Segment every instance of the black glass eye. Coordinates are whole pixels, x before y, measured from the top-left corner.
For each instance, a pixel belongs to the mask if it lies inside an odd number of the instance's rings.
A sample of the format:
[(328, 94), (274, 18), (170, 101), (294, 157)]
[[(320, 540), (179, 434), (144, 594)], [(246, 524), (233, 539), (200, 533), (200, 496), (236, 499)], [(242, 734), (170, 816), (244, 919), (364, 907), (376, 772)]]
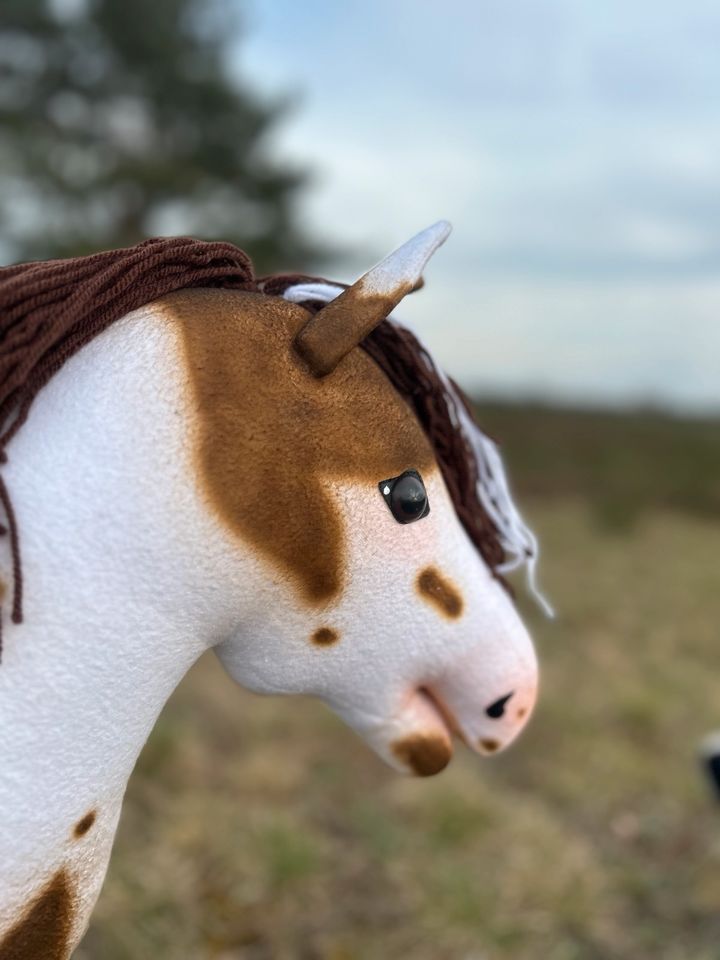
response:
[(392, 514), (399, 523), (406, 524), (425, 517), (429, 512), (429, 505), (427, 493), (419, 473), (413, 470), (408, 470), (399, 476), (380, 482), (379, 488)]

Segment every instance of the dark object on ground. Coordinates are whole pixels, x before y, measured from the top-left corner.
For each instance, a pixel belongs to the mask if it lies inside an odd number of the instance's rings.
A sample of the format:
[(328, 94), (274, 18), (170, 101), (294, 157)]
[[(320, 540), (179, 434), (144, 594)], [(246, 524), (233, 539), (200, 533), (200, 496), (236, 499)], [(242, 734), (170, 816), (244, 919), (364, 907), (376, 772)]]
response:
[(709, 778), (713, 790), (718, 800), (720, 800), (720, 731), (716, 731), (708, 736), (701, 744), (701, 758), (702, 764)]

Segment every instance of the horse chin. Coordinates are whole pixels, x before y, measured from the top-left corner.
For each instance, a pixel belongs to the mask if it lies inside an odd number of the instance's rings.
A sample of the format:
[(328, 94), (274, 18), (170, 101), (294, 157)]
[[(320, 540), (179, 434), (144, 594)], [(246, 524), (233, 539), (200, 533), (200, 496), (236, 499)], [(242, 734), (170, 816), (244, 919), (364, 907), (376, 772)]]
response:
[(388, 715), (367, 712), (356, 704), (352, 707), (335, 703), (329, 704), (342, 718), (387, 764), (400, 773), (425, 777), (440, 773), (449, 763), (453, 754), (453, 724), (445, 712), (425, 689), (419, 688), (405, 695), (398, 706)]
[(401, 772), (423, 777), (436, 775), (446, 768), (453, 756), (453, 735), (457, 728), (451, 715), (426, 688), (421, 688), (412, 693), (400, 718), (400, 731), (389, 740), (390, 764)]

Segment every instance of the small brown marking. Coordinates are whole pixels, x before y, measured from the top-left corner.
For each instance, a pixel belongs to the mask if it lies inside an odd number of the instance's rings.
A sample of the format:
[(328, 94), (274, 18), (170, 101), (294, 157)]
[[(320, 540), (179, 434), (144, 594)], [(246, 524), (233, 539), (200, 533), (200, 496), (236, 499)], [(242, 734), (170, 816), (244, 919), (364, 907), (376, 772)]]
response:
[(5, 960), (68, 960), (70, 949), (70, 941), (73, 922), (73, 897), (67, 872), (62, 868), (54, 876), (26, 910), (24, 914), (0, 941), (0, 959)]
[(323, 627), (316, 630), (313, 634), (311, 638), (312, 643), (318, 646), (325, 647), (330, 646), (338, 642), (340, 635), (336, 630), (327, 627)]
[(463, 600), (456, 588), (433, 567), (428, 567), (421, 572), (417, 579), (417, 588), (421, 596), (437, 607), (442, 614), (453, 620), (461, 616), (463, 609)]
[(97, 815), (95, 810), (90, 810), (87, 814), (80, 819), (76, 824), (73, 831), (75, 838), (79, 839), (85, 835), (90, 829), (94, 825)]
[(489, 753), (493, 753), (497, 751), (501, 746), (500, 742), (494, 739), (481, 739), (479, 742), (480, 746), (485, 752)]
[(411, 468), (428, 472), (437, 466), (429, 441), (405, 400), (364, 350), (355, 348), (322, 381), (311, 375), (292, 343), (310, 316), (306, 310), (279, 297), (240, 291), (188, 289), (158, 300), (163, 319), (178, 331), (185, 366), (197, 475), (208, 504), (222, 523), (288, 577), (308, 604), (324, 603), (340, 594), (346, 578), (345, 533), (342, 512), (328, 490), (329, 480), (366, 484), (369, 496), (377, 495), (377, 482)]
[(452, 756), (452, 746), (448, 740), (436, 735), (426, 735), (416, 734), (395, 742), (391, 744), (391, 748), (396, 757), (408, 767), (417, 775), (425, 777), (434, 775), (442, 771), (448, 764)]
[(522, 707), (517, 710), (517, 715), (518, 719), (523, 719), (526, 715), (528, 710), (524, 707)]

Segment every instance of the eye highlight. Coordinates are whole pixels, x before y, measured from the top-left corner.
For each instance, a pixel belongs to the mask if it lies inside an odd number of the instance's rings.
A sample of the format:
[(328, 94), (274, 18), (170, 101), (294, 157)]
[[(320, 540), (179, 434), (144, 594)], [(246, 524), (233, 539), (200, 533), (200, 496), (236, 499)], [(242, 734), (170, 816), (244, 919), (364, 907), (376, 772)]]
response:
[(378, 485), (384, 499), (395, 519), (402, 524), (411, 523), (424, 517), (430, 512), (429, 503), (427, 494), (420, 474), (414, 470), (408, 470), (399, 476), (383, 481)]

